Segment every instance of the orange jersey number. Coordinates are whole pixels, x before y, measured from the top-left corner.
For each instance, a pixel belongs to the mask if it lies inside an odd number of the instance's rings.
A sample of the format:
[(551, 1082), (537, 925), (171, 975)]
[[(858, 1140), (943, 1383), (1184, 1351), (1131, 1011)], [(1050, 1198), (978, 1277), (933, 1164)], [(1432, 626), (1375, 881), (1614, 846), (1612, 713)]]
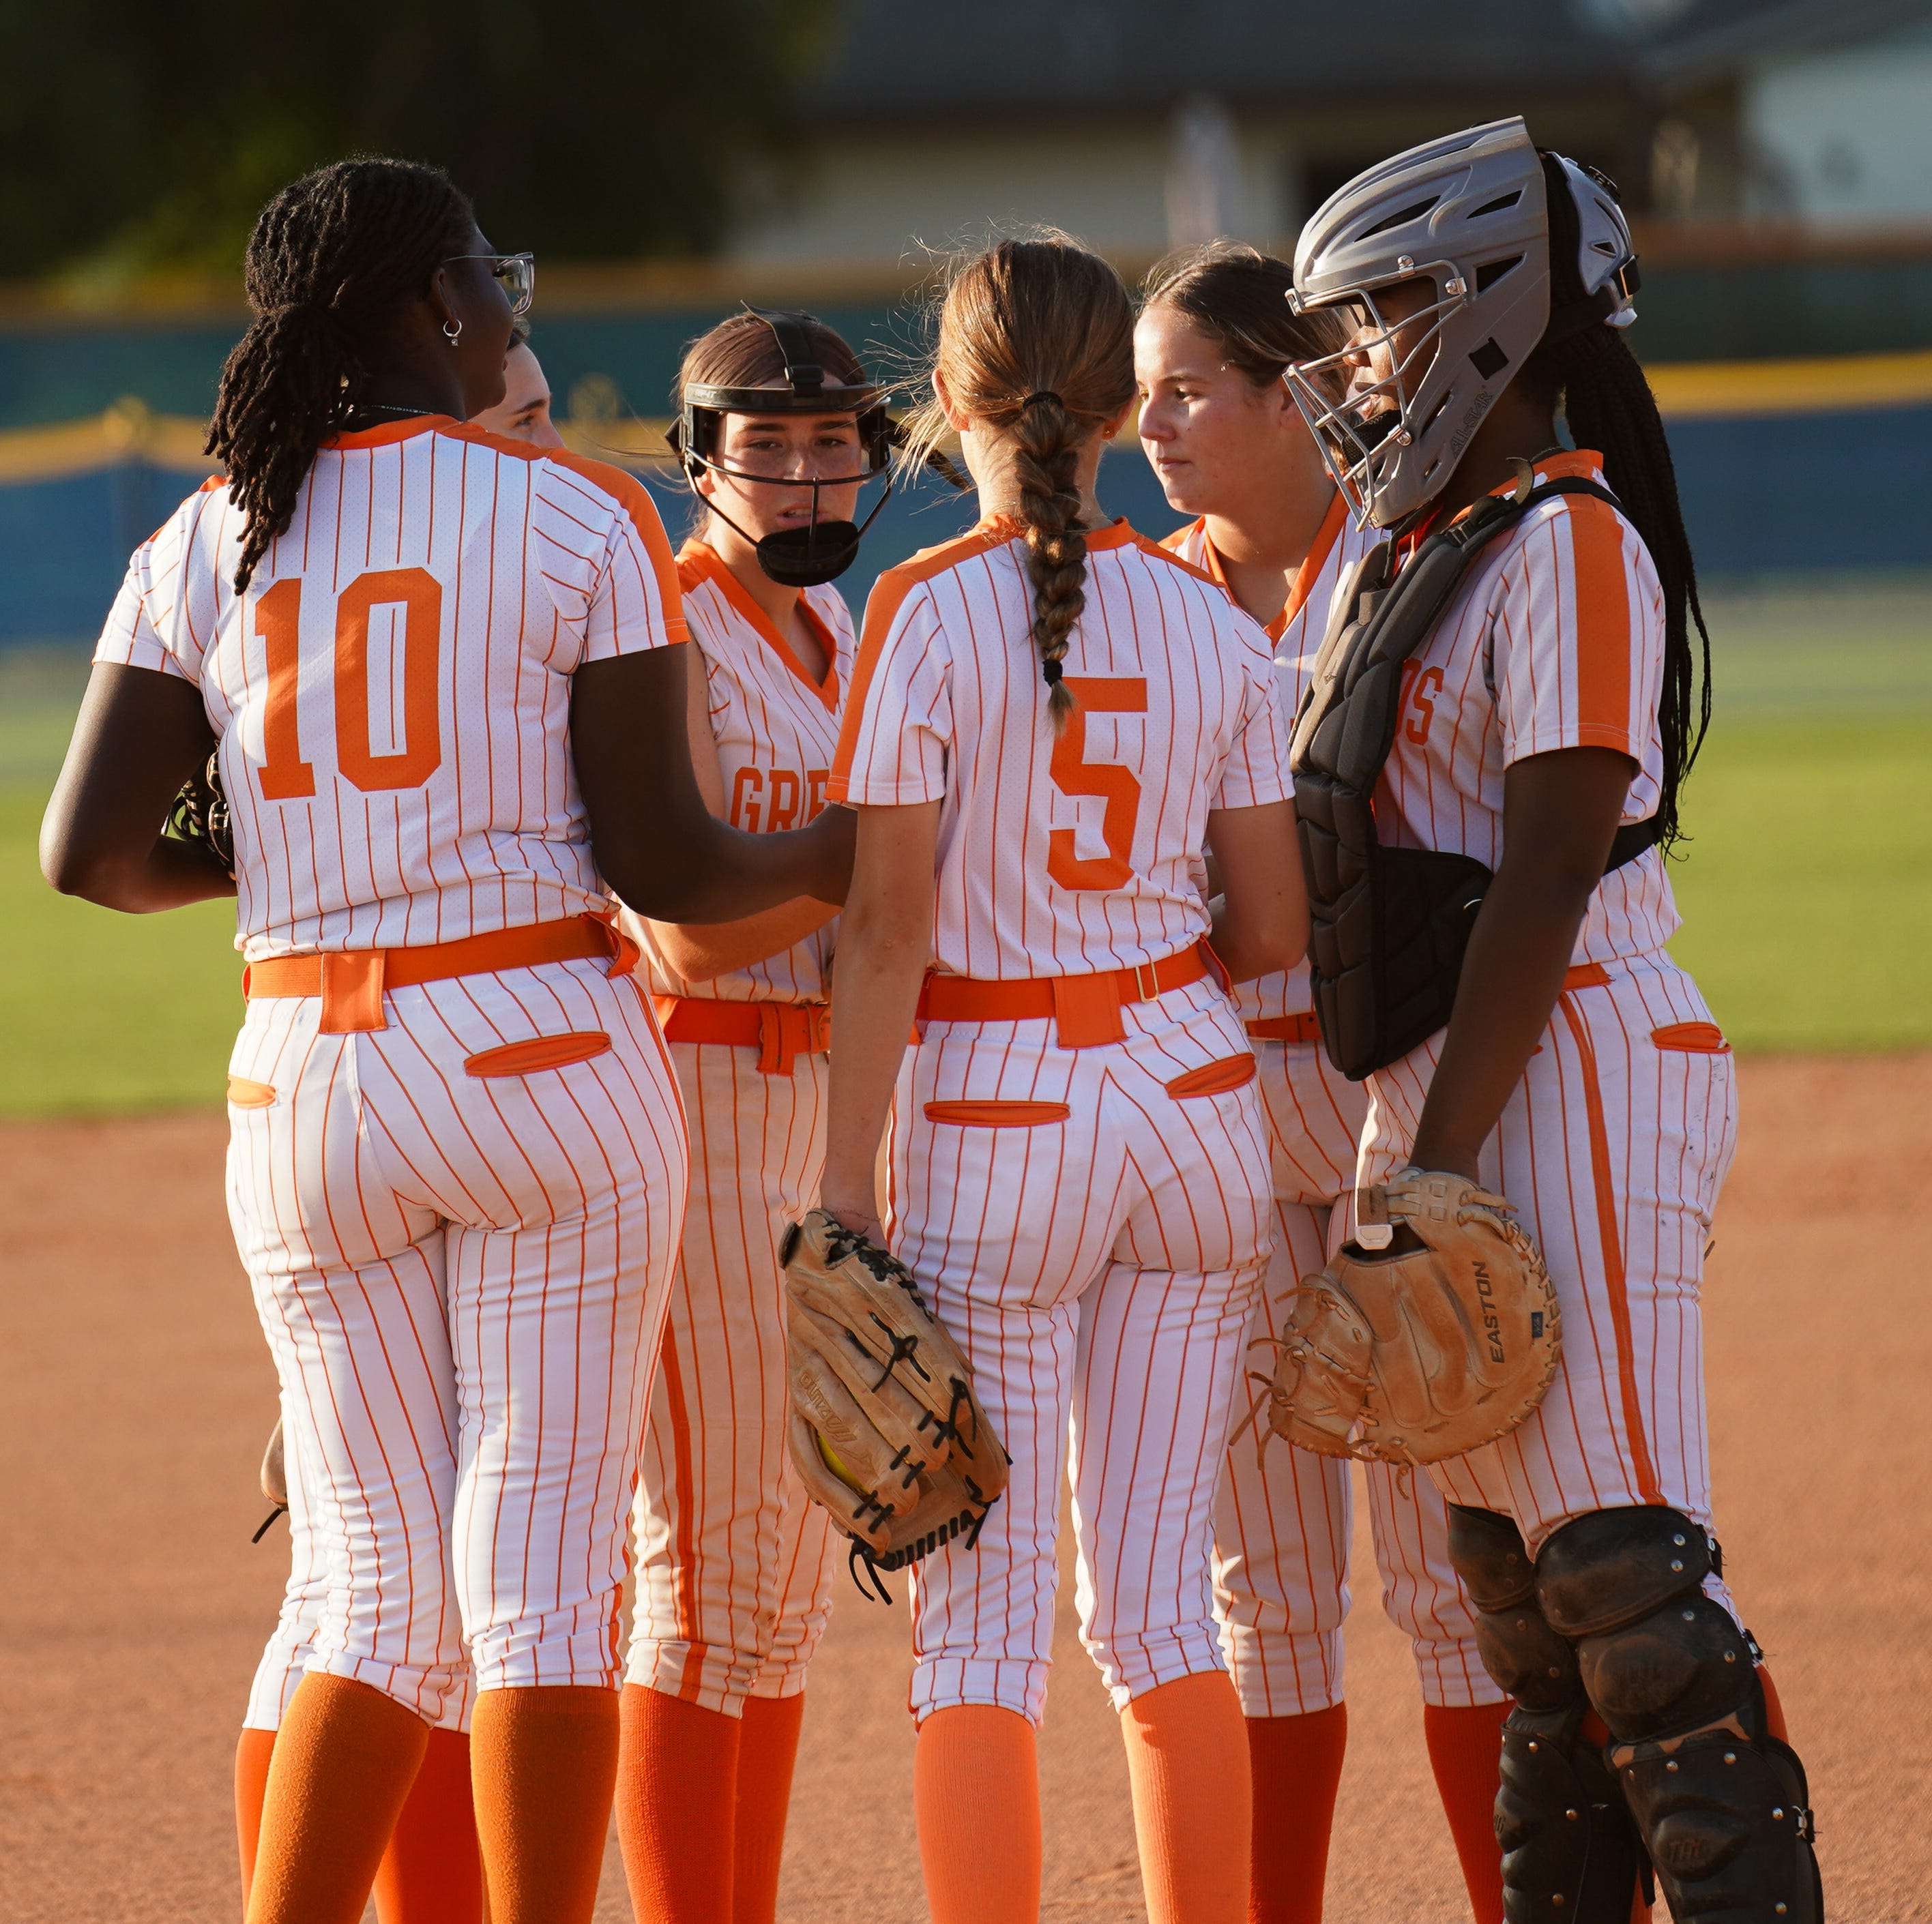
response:
[[(338, 759), (342, 774), (363, 793), (414, 788), (426, 783), (442, 761), (440, 706), (442, 586), (425, 570), (414, 568), (367, 572), (351, 583), (337, 601), (333, 682)], [(256, 624), (264, 643), (268, 670), (262, 789), (266, 799), (298, 799), (315, 794), (314, 770), (300, 749), (298, 706), (302, 580), (292, 577), (274, 584), (256, 604)], [(372, 619), (378, 610), (393, 610), (386, 682), (400, 712), (400, 745), (379, 753), (372, 739), (370, 643)]]
[(1141, 785), (1131, 771), (1118, 765), (1086, 761), (1086, 715), (1093, 713), (1145, 713), (1148, 706), (1145, 677), (1069, 676), (1064, 681), (1077, 706), (1053, 746), (1049, 766), (1050, 778), (1069, 797), (1101, 797), (1105, 803), (1101, 828), (1107, 856), (1082, 858), (1076, 853), (1076, 832), (1071, 828), (1053, 829), (1049, 836), (1048, 872), (1054, 883), (1069, 890), (1100, 890), (1120, 887), (1132, 874), (1130, 859), (1141, 796)]

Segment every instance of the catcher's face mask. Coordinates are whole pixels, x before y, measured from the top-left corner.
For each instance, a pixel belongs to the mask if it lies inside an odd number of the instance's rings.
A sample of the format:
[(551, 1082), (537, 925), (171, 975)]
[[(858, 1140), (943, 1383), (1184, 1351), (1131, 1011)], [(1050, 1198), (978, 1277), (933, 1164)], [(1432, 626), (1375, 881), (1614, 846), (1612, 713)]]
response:
[[(684, 391), (680, 417), (667, 437), (692, 486), (707, 472), (740, 484), (809, 491), (808, 508), (794, 524), (758, 537), (737, 524), (712, 496), (705, 497), (710, 509), (754, 547), (763, 571), (781, 585), (802, 589), (830, 582), (850, 567), (862, 537), (892, 492), (889, 471), (898, 427), (886, 414), (884, 390), (875, 385), (829, 384), (812, 354), (802, 315), (752, 310), (772, 329), (786, 364), (783, 382), (772, 386), (734, 387), (694, 382)], [(889, 476), (878, 499), (860, 523), (829, 511), (826, 490), (854, 490), (883, 475)], [(743, 416), (746, 429), (771, 424), (770, 435), (740, 432), (727, 453), (724, 416)], [(826, 432), (799, 433), (808, 424)]]

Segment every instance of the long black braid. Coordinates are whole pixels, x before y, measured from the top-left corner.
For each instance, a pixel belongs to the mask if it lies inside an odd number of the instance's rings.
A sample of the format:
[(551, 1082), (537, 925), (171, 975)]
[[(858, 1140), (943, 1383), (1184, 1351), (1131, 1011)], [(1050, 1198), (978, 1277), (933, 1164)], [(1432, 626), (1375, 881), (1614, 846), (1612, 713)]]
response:
[[(1671, 454), (1653, 394), (1622, 331), (1599, 323), (1540, 346), (1525, 365), (1525, 376), (1560, 397), (1575, 445), (1601, 452), (1605, 478), (1648, 548), (1662, 584), (1666, 628), (1665, 656), (1658, 717), (1664, 766), (1657, 819), (1666, 847), (1678, 838), (1678, 796), (1708, 727), (1712, 703), (1709, 639), (1699, 603), (1694, 559), (1683, 523)], [(1547, 187), (1553, 314), (1585, 300), (1580, 262), (1580, 225), (1567, 176), (1554, 157), (1545, 154), (1543, 162)], [(1694, 652), (1688, 635), (1694, 620), (1702, 649)]]
[(425, 294), (438, 264), (464, 250), (475, 223), (471, 203), (438, 168), (392, 159), (361, 157), (334, 163), (307, 175), (277, 193), (259, 217), (245, 253), (245, 287), (255, 319), (225, 362), (206, 448), (226, 464), (232, 496), (248, 517), (234, 586), (241, 592), (272, 541), (290, 526), (301, 486), (321, 445), (347, 424), (370, 349), (380, 345), (400, 304)]

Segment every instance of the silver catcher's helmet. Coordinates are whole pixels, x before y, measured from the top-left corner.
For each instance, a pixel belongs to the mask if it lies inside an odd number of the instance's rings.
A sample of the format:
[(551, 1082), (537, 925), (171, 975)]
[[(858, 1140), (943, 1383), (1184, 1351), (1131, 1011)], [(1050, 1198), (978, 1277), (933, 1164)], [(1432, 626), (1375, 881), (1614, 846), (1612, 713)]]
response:
[[(1389, 527), (1420, 508), (1447, 482), (1461, 453), (1498, 396), (1539, 343), (1593, 324), (1628, 325), (1637, 280), (1630, 232), (1610, 183), (1561, 156), (1550, 158), (1576, 209), (1583, 298), (1552, 319), (1548, 171), (1519, 116), (1426, 142), (1370, 169), (1334, 193), (1306, 224), (1298, 245), (1292, 304), (1298, 313), (1332, 307), (1352, 309), (1364, 328), (1349, 352), (1386, 349), (1390, 372), (1372, 380), (1338, 354), (1289, 367), (1285, 377), (1360, 526)], [(1431, 295), (1417, 312), (1397, 318), (1385, 311), (1377, 292), (1414, 280), (1429, 283)]]

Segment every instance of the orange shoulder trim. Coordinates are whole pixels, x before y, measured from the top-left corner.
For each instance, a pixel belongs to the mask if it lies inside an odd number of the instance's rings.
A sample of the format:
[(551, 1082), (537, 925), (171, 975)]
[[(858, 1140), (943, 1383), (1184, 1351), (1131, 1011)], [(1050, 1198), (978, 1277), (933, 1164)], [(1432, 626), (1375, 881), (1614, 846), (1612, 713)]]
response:
[[(1136, 533), (1132, 538), (1136, 544), (1144, 552), (1220, 589), (1222, 587), (1210, 571), (1183, 558), (1177, 551)], [(1184, 535), (1190, 531), (1184, 529), (1180, 532)]]
[(905, 599), (917, 586), (974, 557), (1005, 544), (1012, 538), (1012, 529), (994, 523), (974, 529), (964, 535), (917, 554), (910, 561), (880, 574), (868, 596), (830, 784), (835, 799), (842, 799), (871, 681), (886, 637)]

